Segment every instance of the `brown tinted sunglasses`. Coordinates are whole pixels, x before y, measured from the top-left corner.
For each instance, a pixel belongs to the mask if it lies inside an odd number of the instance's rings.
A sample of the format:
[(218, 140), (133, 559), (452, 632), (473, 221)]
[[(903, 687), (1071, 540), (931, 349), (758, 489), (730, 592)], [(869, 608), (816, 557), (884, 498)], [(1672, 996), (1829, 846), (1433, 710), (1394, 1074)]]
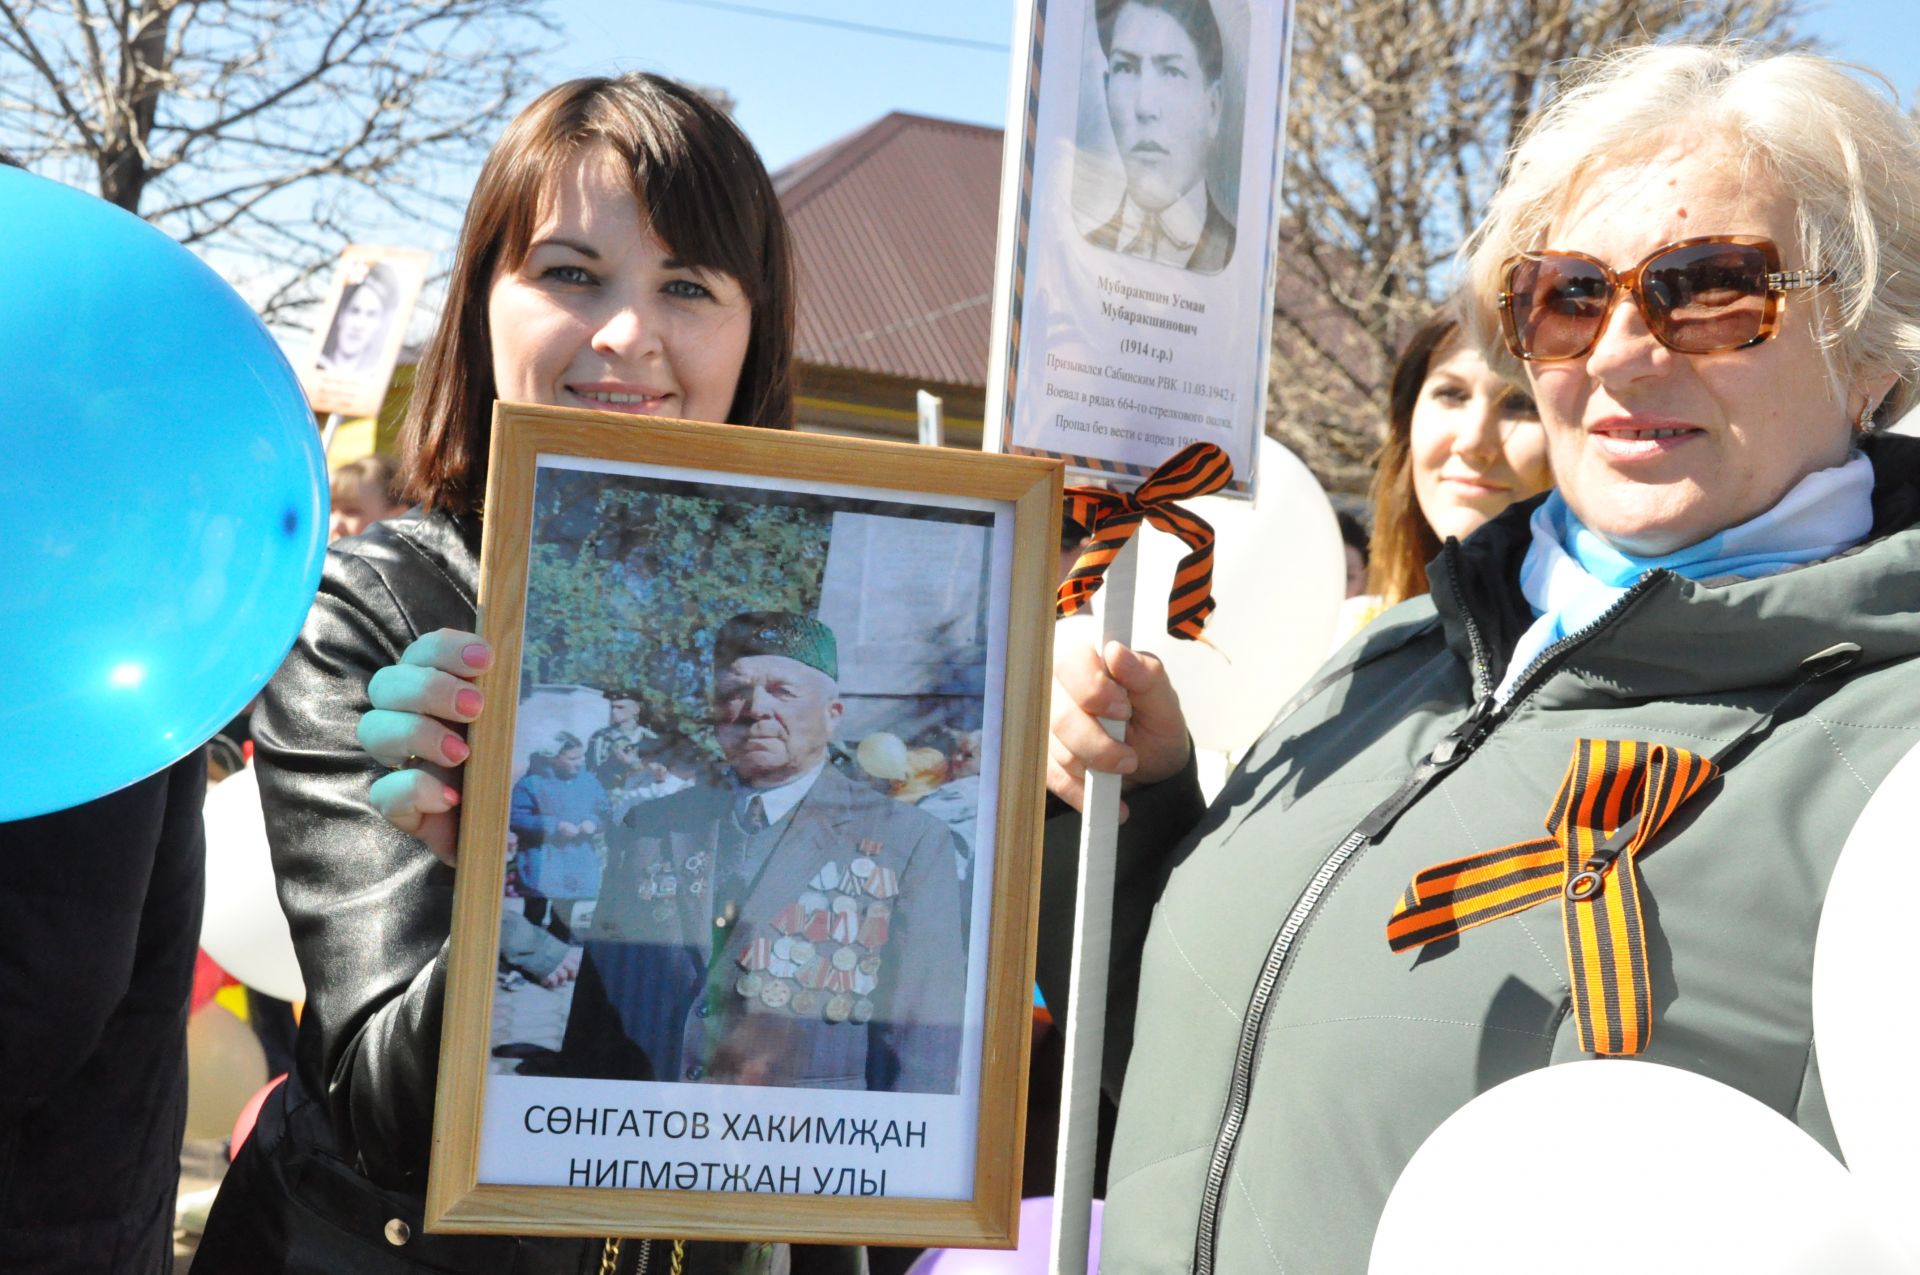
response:
[(1668, 349), (1691, 354), (1722, 352), (1760, 344), (1778, 331), (1784, 293), (1831, 281), (1833, 271), (1781, 271), (1777, 245), (1762, 237), (1723, 235), (1684, 239), (1658, 248), (1630, 270), (1617, 274), (1601, 261), (1580, 252), (1545, 250), (1513, 258), (1503, 266), (1500, 308), (1506, 344), (1515, 357), (1529, 361), (1554, 361), (1584, 357), (1596, 344), (1622, 291), (1631, 294), (1651, 335)]

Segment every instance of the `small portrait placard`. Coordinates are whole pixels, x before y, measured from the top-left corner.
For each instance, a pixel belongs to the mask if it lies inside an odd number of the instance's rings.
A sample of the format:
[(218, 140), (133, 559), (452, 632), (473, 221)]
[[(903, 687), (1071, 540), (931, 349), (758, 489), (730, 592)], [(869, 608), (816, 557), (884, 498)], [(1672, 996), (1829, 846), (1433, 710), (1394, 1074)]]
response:
[(493, 431), (483, 564), (482, 627), (498, 653), (467, 769), (452, 963), (428, 1217), (437, 1230), (937, 1244), (1005, 1244), (1017, 1209), (1055, 556), (1061, 467), (1049, 461), (502, 404)]
[(1000, 427), (989, 435), (1000, 450), (1060, 457), (1076, 471), (1130, 487), (1187, 445), (1209, 442), (1225, 450), (1235, 472), (1226, 494), (1252, 498), (1265, 408), (1292, 3), (1239, 0), (1031, 0), (1016, 7), (1015, 81), (1010, 90), (988, 398)]
[(431, 260), (427, 251), (353, 244), (344, 251), (317, 323), (315, 341), (299, 372), (313, 410), (347, 416), (371, 416), (379, 413)]

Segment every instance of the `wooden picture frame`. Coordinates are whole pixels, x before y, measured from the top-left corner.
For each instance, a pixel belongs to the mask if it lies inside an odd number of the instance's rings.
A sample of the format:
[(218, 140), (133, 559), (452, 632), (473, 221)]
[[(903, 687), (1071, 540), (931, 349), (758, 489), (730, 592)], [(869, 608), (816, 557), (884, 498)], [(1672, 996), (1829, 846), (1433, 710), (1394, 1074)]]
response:
[[(502, 403), (494, 409), (479, 621), (497, 659), (478, 682), (489, 709), (470, 737), (426, 1219), (436, 1231), (1005, 1247), (1014, 1243), (1022, 1156), (1062, 467), (1055, 461)], [(502, 929), (551, 952), (557, 917), (576, 929), (577, 977), (557, 991), (503, 964)], [(591, 909), (563, 899), (562, 846), (587, 839), (603, 854)], [(609, 693), (633, 701), (655, 743), (612, 721)], [(504, 895), (510, 879), (544, 886), (538, 921)], [(599, 821), (558, 817), (597, 787), (607, 799)], [(799, 780), (816, 721), (840, 735)], [(967, 783), (964, 741), (976, 713), (977, 778)], [(674, 796), (640, 795), (662, 775), (693, 785)], [(507, 848), (516, 817), (543, 856)], [(830, 794), (852, 813), (814, 825)], [(686, 959), (697, 987), (659, 972)], [(567, 997), (563, 1025), (539, 1006)]]

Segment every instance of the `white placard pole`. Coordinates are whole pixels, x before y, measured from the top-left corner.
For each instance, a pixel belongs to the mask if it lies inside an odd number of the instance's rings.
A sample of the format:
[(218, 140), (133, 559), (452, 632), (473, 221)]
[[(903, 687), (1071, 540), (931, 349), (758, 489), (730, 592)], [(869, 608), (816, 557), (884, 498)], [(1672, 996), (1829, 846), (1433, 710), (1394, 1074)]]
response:
[(916, 394), (918, 441), (923, 446), (944, 446), (944, 411), (942, 398), (920, 389)]
[(322, 444), (323, 458), (330, 465), (330, 448), (340, 425), (345, 418), (340, 412), (329, 412), (323, 430)]
[[(1070, 981), (1065, 1024), (1064, 1088), (1058, 1146), (1050, 1266), (1053, 1275), (1083, 1275), (1087, 1272), (1093, 1181), (1098, 1129), (1116, 851), (1122, 776), (1088, 770), (1085, 783)], [(1146, 533), (1144, 524), (1110, 562), (1099, 595), (1100, 651), (1114, 640), (1130, 644), (1139, 538)], [(1102, 725), (1116, 738), (1123, 738), (1125, 722), (1102, 719)]]

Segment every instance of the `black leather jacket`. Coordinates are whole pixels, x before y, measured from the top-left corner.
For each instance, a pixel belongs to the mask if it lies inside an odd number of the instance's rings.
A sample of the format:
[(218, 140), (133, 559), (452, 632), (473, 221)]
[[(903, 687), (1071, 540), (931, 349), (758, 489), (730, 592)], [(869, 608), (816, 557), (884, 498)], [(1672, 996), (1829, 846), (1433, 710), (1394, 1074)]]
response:
[[(384, 769), (359, 747), (355, 734), (373, 672), (396, 661), (413, 639), (442, 627), (473, 629), (480, 535), (478, 518), (415, 512), (336, 545), (328, 555), (316, 601), (299, 640), (254, 716), (256, 757), (280, 899), (287, 913), (309, 995), (298, 1038), (296, 1072), (233, 1167), (194, 1264), (197, 1273), (328, 1270), (322, 1260), (295, 1250), (365, 1243), (352, 1269), (514, 1272), (518, 1275), (599, 1271), (601, 1241), (424, 1235), (421, 1229), (443, 1008), (454, 872), (371, 809), (366, 790)], [(689, 1245), (687, 1271), (753, 1271), (771, 1265), (766, 1245)], [(858, 1250), (794, 1249), (793, 1270), (856, 1269)], [(632, 1270), (641, 1246), (629, 1243), (619, 1269)], [(313, 1212), (323, 1214), (331, 1234), (312, 1234)], [(297, 1211), (278, 1196), (299, 1194)]]

